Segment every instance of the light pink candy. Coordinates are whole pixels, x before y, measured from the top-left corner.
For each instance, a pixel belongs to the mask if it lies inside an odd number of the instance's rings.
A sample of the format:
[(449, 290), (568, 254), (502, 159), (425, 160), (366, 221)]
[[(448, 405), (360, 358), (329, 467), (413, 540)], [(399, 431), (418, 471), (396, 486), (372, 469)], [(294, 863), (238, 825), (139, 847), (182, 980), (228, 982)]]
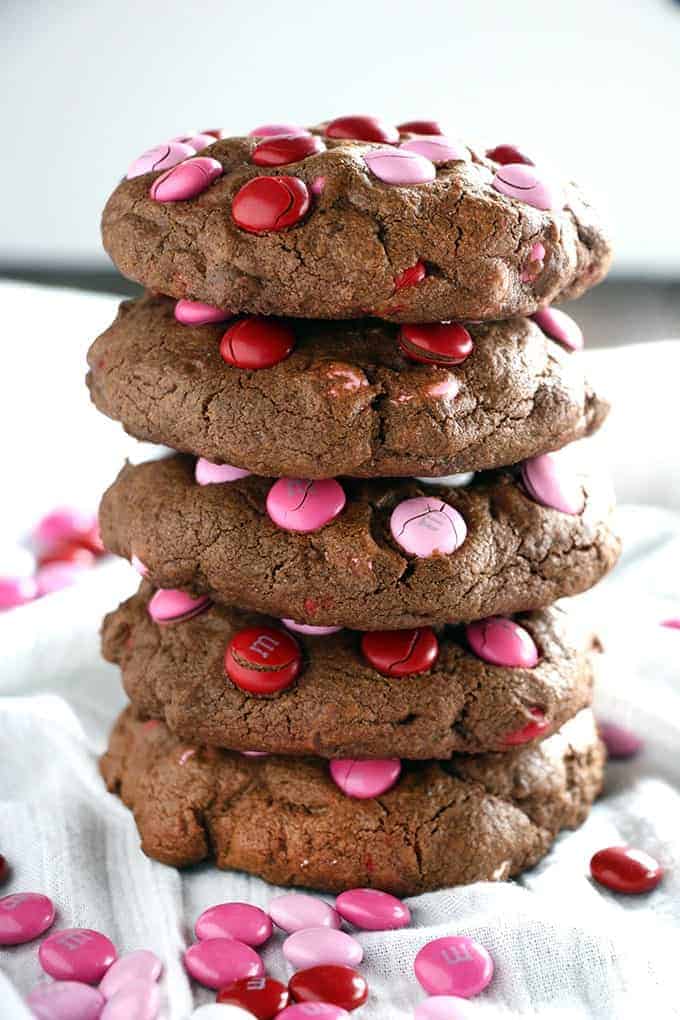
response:
[(206, 324), (223, 322), (233, 317), (232, 312), (206, 303), (181, 299), (176, 302), (174, 310), (174, 318), (183, 325), (197, 326)]
[(133, 979), (117, 991), (107, 1002), (101, 1014), (100, 1020), (156, 1020), (160, 1006), (160, 991), (158, 985), (153, 981), (141, 979)]
[(195, 932), (197, 939), (202, 940), (216, 938), (232, 938), (254, 947), (264, 944), (272, 936), (272, 924), (270, 916), (257, 906), (240, 902), (228, 902), (211, 907), (204, 911), (196, 921)]
[(459, 512), (440, 499), (433, 497), (416, 497), (400, 502), (393, 511), (390, 520), (390, 527), (393, 538), (405, 551), (421, 558), (429, 557), (435, 553), (448, 554), (452, 553), (462, 545), (467, 535), (467, 527), (465, 521)]
[(0, 611), (13, 608), (27, 603), (36, 598), (38, 592), (37, 581), (32, 577), (0, 577)]
[(149, 572), (148, 568), (136, 554), (132, 554), (130, 562), (132, 566), (142, 577), (146, 577)]
[(499, 168), (493, 179), (492, 184), (496, 190), (507, 196), (524, 202), (544, 211), (561, 208), (564, 203), (564, 194), (561, 187), (547, 178), (542, 178), (536, 167), (523, 164), (508, 164)]
[(318, 927), (301, 930), (289, 935), (283, 944), (282, 949), (284, 956), (293, 967), (300, 970), (324, 964), (333, 964), (354, 967), (360, 964), (363, 958), (363, 949), (357, 940), (343, 931), (326, 927)]
[(338, 516), (342, 511), (346, 502), (346, 496), (340, 484), (334, 479), (328, 479), (313, 481), (295, 478), (280, 478), (273, 484), (268, 493), (266, 503), (267, 511), (272, 521), (284, 530), (307, 533), (319, 530)]
[(44, 596), (64, 589), (71, 586), (78, 581), (87, 568), (81, 564), (62, 562), (56, 562), (47, 564), (39, 569), (36, 575), (36, 583), (38, 596)]
[(350, 1013), (340, 1007), (330, 1003), (314, 1002), (296, 1004), (285, 1008), (282, 1012), (277, 1014), (276, 1020), (311, 1020), (343, 1020), (343, 1018), (350, 1017)]
[(414, 1020), (473, 1020), (473, 1013), (465, 1000), (457, 996), (450, 996), (435, 996), (429, 997), (418, 1005), (414, 1013)]
[(414, 971), (419, 982), (426, 991), (433, 995), (451, 995), (469, 999), (487, 987), (493, 975), (494, 967), (492, 958), (483, 946), (467, 936), (450, 936), (434, 940), (426, 944), (417, 955), (414, 962)]
[(95, 514), (84, 512), (74, 507), (59, 507), (44, 516), (35, 527), (32, 534), (32, 540), (41, 552), (46, 553), (58, 546), (71, 541), (76, 541), (91, 532), (97, 526), (97, 518)]
[(232, 482), (251, 475), (251, 472), (228, 464), (215, 464), (202, 457), (197, 460), (195, 468), (195, 479), (198, 484), (203, 486), (213, 484), (220, 484)]
[(142, 949), (125, 954), (112, 964), (102, 980), (99, 987), (105, 998), (109, 999), (128, 983), (137, 980), (152, 982), (158, 979), (162, 970), (162, 963), (155, 953), (149, 950)]
[(418, 137), (402, 142), (399, 148), (405, 150), (419, 154), (437, 165), (452, 161), (460, 161), (469, 160), (470, 156), (467, 148), (460, 143), (442, 136), (418, 136)]
[(321, 175), (312, 180), (309, 189), (314, 195), (318, 196), (322, 194), (325, 188), (326, 184), (326, 180), (325, 176)]
[(198, 614), (210, 604), (209, 596), (201, 596), (194, 598), (183, 591), (172, 589), (158, 589), (148, 603), (148, 611), (151, 619), (160, 624), (182, 620)]
[(334, 782), (347, 796), (359, 799), (368, 799), (379, 796), (393, 787), (398, 780), (401, 772), (401, 759), (335, 759), (330, 762), (330, 773)]
[(105, 1001), (100, 991), (84, 983), (67, 981), (39, 985), (28, 995), (27, 1002), (36, 1020), (99, 1020)]
[(339, 929), (341, 925), (340, 917), (333, 907), (320, 898), (300, 893), (291, 893), (278, 896), (272, 899), (269, 904), (268, 911), (275, 924), (284, 931), (291, 933), (308, 928), (325, 927), (335, 929)]
[(78, 981), (88, 984), (98, 984), (118, 955), (113, 944), (105, 935), (90, 929), (73, 928), (58, 931), (48, 937), (41, 943), (38, 954), (40, 963), (44, 971), (57, 980)]
[(544, 333), (556, 340), (572, 351), (579, 351), (583, 349), (584, 341), (582, 330), (572, 318), (560, 310), (546, 307), (535, 313), (532, 317)]
[(310, 636), (327, 636), (338, 632), (343, 628), (336, 626), (317, 626), (298, 623), (290, 618), (282, 618), (281, 622), (290, 630)]
[(196, 149), (192, 145), (177, 140), (159, 145), (147, 150), (130, 165), (126, 175), (129, 180), (150, 172), (164, 171), (170, 169), (184, 160), (196, 154)]
[(542, 266), (546, 253), (544, 245), (540, 242), (535, 242), (532, 246), (529, 253), (529, 258), (522, 271), (521, 276), (522, 282), (532, 282), (542, 270)]
[(386, 183), (396, 185), (412, 185), (432, 182), (436, 177), (436, 168), (430, 160), (417, 153), (391, 147), (385, 147), (364, 153), (363, 158), (371, 173), (380, 180)]
[(411, 918), (409, 908), (394, 896), (376, 889), (358, 888), (345, 891), (336, 898), (336, 909), (343, 918), (361, 929), (376, 931), (396, 929), (409, 925)]
[(200, 151), (205, 148), (215, 143), (218, 140), (212, 135), (200, 132), (190, 135), (178, 136), (171, 141), (181, 142), (190, 147), (196, 152)]
[(598, 728), (601, 738), (606, 746), (609, 757), (613, 759), (623, 759), (632, 757), (641, 751), (644, 745), (643, 740), (631, 730), (612, 722), (598, 721)]
[(163, 203), (180, 201), (195, 198), (204, 191), (218, 178), (222, 175), (223, 169), (220, 162), (210, 157), (193, 157), (171, 168), (155, 180), (150, 188), (149, 194), (151, 199)]
[(535, 643), (528, 631), (507, 617), (496, 616), (476, 621), (466, 626), (467, 640), (472, 650), (480, 659), (495, 665), (507, 667), (533, 668), (538, 664), (539, 656)]
[(184, 954), (184, 965), (190, 976), (206, 987), (217, 989), (239, 979), (251, 977), (258, 977), (264, 974), (264, 966), (260, 957), (252, 948), (237, 940), (224, 938), (214, 938), (198, 942), (188, 948)]
[(302, 135), (309, 136), (310, 132), (299, 126), (291, 124), (263, 124), (249, 132), (249, 136), (254, 137), (267, 137), (283, 135)]
[(542, 505), (572, 515), (579, 515), (584, 508), (585, 500), (579, 479), (564, 467), (556, 453), (549, 453), (524, 461), (521, 470), (522, 480), (530, 497)]
[(54, 904), (49, 898), (39, 893), (16, 893), (0, 898), (0, 946), (18, 945), (31, 941), (41, 935), (53, 924), (55, 916)]

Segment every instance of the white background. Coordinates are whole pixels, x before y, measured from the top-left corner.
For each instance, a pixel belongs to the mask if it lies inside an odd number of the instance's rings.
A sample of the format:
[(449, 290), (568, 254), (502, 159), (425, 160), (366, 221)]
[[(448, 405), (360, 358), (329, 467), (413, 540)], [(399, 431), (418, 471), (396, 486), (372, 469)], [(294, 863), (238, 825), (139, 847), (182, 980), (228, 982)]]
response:
[(367, 112), (398, 120), (419, 116), (442, 118), (457, 136), (491, 142), (512, 141), (549, 154), (566, 174), (588, 185), (608, 209), (616, 229), (618, 271), (676, 273), (680, 267), (680, 233), (678, 97), (680, 93), (680, 6), (672, 0), (514, 0), (502, 3), (495, 0), (343, 0), (339, 3), (158, 0), (101, 0), (97, 2), (6, 0), (0, 4), (0, 89), (4, 143), (0, 169), (0, 262), (105, 262), (99, 246), (98, 219), (105, 198), (132, 159), (144, 149), (188, 129), (223, 126), (233, 135), (266, 121), (283, 120), (311, 123), (344, 113)]

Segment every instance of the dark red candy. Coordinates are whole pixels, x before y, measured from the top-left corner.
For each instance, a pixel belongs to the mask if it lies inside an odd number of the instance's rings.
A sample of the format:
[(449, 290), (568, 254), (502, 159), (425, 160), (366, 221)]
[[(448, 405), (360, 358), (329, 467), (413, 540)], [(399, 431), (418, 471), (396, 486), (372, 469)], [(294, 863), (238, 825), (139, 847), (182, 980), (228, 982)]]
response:
[(361, 641), (361, 650), (367, 661), (377, 670), (384, 675), (395, 677), (401, 677), (424, 672), (432, 667), (438, 657), (439, 647), (437, 638), (432, 628), (424, 627), (418, 629), (368, 632), (363, 635)]
[(341, 117), (329, 122), (325, 130), (326, 137), (337, 139), (348, 139), (393, 144), (399, 141), (399, 133), (396, 127), (388, 124), (375, 117), (357, 115)]
[(513, 164), (517, 164), (534, 165), (533, 161), (513, 145), (502, 144), (486, 151), (486, 157), (502, 165)]
[(521, 728), (505, 735), (503, 742), (504, 746), (512, 747), (521, 745), (530, 742), (550, 729), (550, 723), (542, 709), (535, 707), (529, 710), (532, 719)]
[(282, 230), (299, 222), (306, 214), (310, 205), (310, 198), (306, 184), (298, 178), (291, 176), (261, 176), (250, 180), (237, 192), (232, 201), (232, 216), (237, 225), (248, 232), (259, 234)]
[(311, 155), (325, 151), (325, 145), (319, 137), (308, 134), (301, 135), (273, 136), (265, 139), (256, 147), (252, 154), (252, 162), (259, 166), (275, 167), (297, 162)]
[(275, 693), (290, 687), (300, 672), (302, 657), (298, 644), (290, 634), (274, 628), (257, 626), (243, 629), (233, 636), (227, 647), (225, 658), (225, 671), (237, 687), (250, 693), (263, 695)]
[(624, 846), (616, 846), (603, 849), (594, 855), (590, 863), (592, 877), (600, 884), (617, 892), (629, 894), (637, 894), (651, 891), (659, 884), (663, 876), (663, 868), (653, 857), (641, 850)]
[(401, 350), (412, 360), (428, 364), (449, 367), (462, 363), (471, 353), (473, 346), (472, 338), (466, 328), (455, 322), (444, 322), (442, 323), (422, 323), (403, 325), (400, 330), (399, 343)]
[(313, 967), (294, 974), (289, 983), (289, 991), (296, 1002), (324, 1002), (333, 1004), (350, 1011), (364, 1004), (368, 996), (368, 986), (365, 980), (358, 972), (347, 966), (326, 964)]
[(414, 265), (406, 269), (394, 279), (395, 290), (399, 290), (416, 285), (421, 282), (425, 278), (427, 273), (425, 265), (421, 261), (417, 261)]
[(7, 878), (9, 874), (9, 867), (8, 863), (6, 859), (3, 855), (0, 855), (0, 884), (2, 884)]
[(236, 980), (220, 990), (216, 1002), (222, 1004), (227, 1004), (239, 1006), (248, 1011), (259, 1020), (271, 1020), (288, 1005), (289, 999), (288, 987), (277, 981), (264, 975)]
[(422, 135), (440, 135), (444, 134), (438, 121), (432, 120), (414, 120), (398, 124), (398, 130), (403, 133), (410, 133)]
[(273, 366), (286, 358), (295, 346), (295, 335), (291, 326), (284, 321), (262, 317), (247, 317), (234, 322), (225, 332), (220, 343), (220, 354), (227, 363), (242, 369), (261, 369)]

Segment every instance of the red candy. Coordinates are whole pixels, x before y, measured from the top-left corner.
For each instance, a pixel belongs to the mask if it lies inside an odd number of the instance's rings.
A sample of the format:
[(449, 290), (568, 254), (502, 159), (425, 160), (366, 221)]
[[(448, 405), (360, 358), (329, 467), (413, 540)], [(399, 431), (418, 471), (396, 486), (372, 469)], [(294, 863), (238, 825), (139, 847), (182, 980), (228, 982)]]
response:
[(280, 231), (297, 223), (306, 215), (310, 205), (310, 198), (306, 184), (298, 178), (291, 176), (261, 176), (248, 181), (235, 195), (232, 202), (232, 216), (238, 227), (251, 233), (261, 234), (273, 231)]
[(664, 874), (663, 867), (652, 857), (644, 851), (629, 847), (618, 846), (604, 849), (594, 855), (590, 863), (592, 877), (600, 884), (614, 891), (629, 894), (637, 894), (651, 891), (658, 886)]
[(550, 727), (550, 722), (546, 719), (545, 714), (539, 707), (534, 707), (528, 710), (533, 719), (521, 728), (506, 735), (503, 741), (504, 746), (512, 747), (528, 743), (547, 731)]
[(486, 151), (486, 157), (502, 165), (517, 164), (534, 165), (533, 161), (530, 159), (514, 146), (506, 144), (502, 144)]
[(299, 674), (302, 662), (301, 651), (296, 641), (288, 633), (267, 627), (250, 627), (238, 632), (230, 641), (225, 656), (225, 671), (237, 687), (252, 694), (271, 694), (289, 688)]
[(325, 130), (326, 137), (340, 139), (348, 139), (393, 144), (399, 141), (399, 133), (396, 128), (376, 118), (368, 116), (345, 116), (329, 122)]
[(216, 1002), (222, 1004), (227, 1004), (239, 1006), (248, 1011), (259, 1020), (271, 1020), (289, 1004), (289, 993), (286, 986), (275, 980), (265, 976), (260, 976), (236, 980), (224, 988), (220, 990)]
[(421, 323), (404, 325), (400, 328), (399, 345), (404, 354), (412, 360), (438, 366), (448, 367), (462, 363), (469, 355), (473, 348), (473, 342), (469, 333), (461, 324), (454, 322), (442, 322), (444, 323), (426, 324)]
[(295, 345), (295, 335), (291, 326), (280, 320), (261, 317), (247, 317), (239, 320), (229, 327), (224, 334), (220, 343), (220, 354), (227, 363), (239, 368), (248, 369), (261, 369), (270, 367), (284, 360), (291, 352)]
[(414, 265), (405, 270), (395, 278), (394, 285), (396, 291), (419, 284), (427, 275), (426, 267), (421, 261), (417, 261)]
[(378, 631), (365, 633), (361, 640), (361, 650), (368, 662), (381, 674), (394, 677), (401, 677), (424, 672), (431, 668), (438, 657), (439, 649), (437, 637), (431, 628), (425, 627), (419, 629), (388, 631)]
[(298, 135), (273, 136), (261, 142), (252, 153), (252, 160), (255, 165), (269, 167), (281, 166), (297, 162), (309, 156), (325, 151), (325, 146), (320, 137), (306, 134)]
[(324, 964), (297, 972), (289, 981), (289, 991), (296, 1002), (322, 1002), (331, 1003), (350, 1011), (357, 1008), (367, 1001), (368, 993), (368, 986), (364, 978), (356, 971), (348, 966)]
[(414, 120), (398, 124), (398, 130), (402, 133), (409, 133), (423, 135), (440, 135), (444, 134), (438, 121), (430, 120)]

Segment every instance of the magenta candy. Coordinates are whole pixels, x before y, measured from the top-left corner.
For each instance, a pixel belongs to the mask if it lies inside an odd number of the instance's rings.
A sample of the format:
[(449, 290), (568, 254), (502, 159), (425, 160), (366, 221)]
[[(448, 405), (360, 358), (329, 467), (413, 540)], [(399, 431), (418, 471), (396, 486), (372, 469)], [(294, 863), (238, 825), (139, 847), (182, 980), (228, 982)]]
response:
[(349, 759), (335, 759), (330, 762), (330, 773), (334, 782), (347, 796), (359, 799), (369, 799), (385, 793), (395, 785), (401, 773), (401, 761), (397, 759), (373, 759), (369, 760)]
[(155, 622), (161, 624), (181, 622), (199, 614), (210, 606), (210, 599), (206, 596), (193, 597), (183, 591), (172, 589), (158, 589), (148, 603), (148, 611), (151, 618)]
[(17, 893), (0, 898), (0, 946), (18, 945), (31, 941), (41, 935), (53, 924), (55, 916), (54, 904), (48, 897), (38, 893)]
[(574, 351), (579, 351), (583, 349), (584, 341), (582, 330), (572, 318), (560, 310), (547, 307), (540, 310), (531, 316), (544, 333), (559, 342), (568, 349)]
[(181, 299), (175, 303), (174, 314), (175, 320), (184, 325), (196, 326), (226, 321), (234, 316), (229, 309), (221, 309), (206, 303)]
[(162, 972), (162, 963), (154, 952), (143, 949), (130, 952), (117, 959), (108, 970), (101, 982), (99, 988), (106, 999), (110, 998), (131, 981), (155, 982)]
[(17, 607), (25, 604), (36, 598), (38, 593), (37, 581), (32, 577), (0, 577), (0, 611)]
[(274, 124), (264, 124), (250, 131), (248, 136), (255, 137), (266, 137), (284, 135), (307, 135), (311, 133), (298, 125), (282, 123)]
[(416, 152), (390, 147), (386, 147), (364, 153), (363, 158), (368, 168), (375, 177), (386, 183), (396, 185), (413, 185), (431, 182), (436, 178), (436, 169), (433, 163), (428, 159)]
[(232, 938), (253, 947), (260, 946), (268, 940), (272, 933), (272, 921), (268, 914), (258, 907), (250, 904), (238, 902), (230, 902), (213, 906), (202, 913), (196, 922), (195, 929), (196, 937), (200, 940), (216, 938)]
[(418, 1005), (414, 1013), (414, 1020), (473, 1020), (473, 1013), (465, 1000), (457, 996), (431, 996)]
[(521, 470), (522, 481), (528, 494), (533, 500), (542, 505), (570, 515), (578, 515), (584, 510), (585, 502), (582, 487), (577, 477), (565, 467), (558, 454), (548, 453), (528, 460), (523, 463)]
[(342, 1020), (342, 1018), (350, 1017), (351, 1014), (344, 1009), (331, 1003), (313, 1002), (295, 1004), (286, 1008), (276, 1016), (276, 1020)]
[(317, 927), (301, 930), (289, 935), (283, 944), (282, 949), (284, 956), (295, 969), (300, 970), (324, 964), (334, 964), (355, 967), (363, 960), (363, 949), (357, 940), (343, 931), (326, 927)]
[(495, 175), (492, 182), (493, 187), (498, 191), (507, 196), (526, 203), (544, 211), (561, 208), (564, 203), (564, 195), (560, 186), (546, 178), (542, 178), (536, 167), (524, 164), (517, 163), (502, 166)]
[(426, 944), (418, 953), (414, 962), (414, 971), (419, 982), (426, 991), (433, 995), (451, 995), (463, 998), (469, 998), (478, 994), (490, 983), (494, 969), (493, 961), (487, 949), (471, 938), (464, 936), (451, 936), (437, 939)]
[(203, 985), (214, 989), (218, 989), (236, 980), (251, 977), (258, 977), (264, 974), (264, 965), (258, 954), (249, 946), (237, 940), (229, 938), (213, 938), (201, 941), (189, 947), (184, 954), (184, 965), (190, 976)]
[(336, 898), (336, 909), (343, 918), (361, 929), (378, 931), (395, 929), (407, 926), (411, 919), (409, 908), (394, 896), (376, 889), (360, 888), (345, 891)]
[(336, 626), (317, 626), (298, 623), (290, 618), (282, 618), (281, 622), (290, 630), (310, 636), (327, 636), (338, 632), (343, 628)]
[(268, 493), (266, 502), (267, 512), (272, 521), (284, 530), (307, 533), (317, 531), (335, 519), (343, 511), (346, 501), (346, 496), (340, 484), (334, 479), (327, 479), (316, 481), (294, 478), (280, 478), (273, 484)]
[(509, 618), (497, 616), (473, 622), (466, 627), (466, 638), (473, 652), (481, 659), (494, 665), (510, 667), (533, 668), (538, 664), (539, 656), (535, 643), (528, 631)]
[(37, 596), (48, 595), (73, 585), (78, 581), (87, 568), (81, 564), (64, 562), (55, 562), (47, 564), (39, 569), (36, 575)]
[(268, 909), (270, 916), (275, 924), (287, 933), (291, 933), (308, 928), (328, 927), (334, 929), (339, 929), (341, 925), (340, 917), (333, 907), (320, 898), (300, 893), (291, 893), (278, 896), (270, 901)]
[(464, 543), (467, 533), (467, 527), (463, 518), (458, 511), (440, 499), (433, 497), (416, 497), (400, 502), (393, 511), (390, 520), (390, 527), (393, 538), (405, 551), (421, 558), (429, 557), (436, 553), (451, 554)]
[(44, 971), (57, 980), (78, 981), (88, 984), (98, 984), (117, 957), (116, 949), (111, 941), (101, 933), (90, 929), (73, 928), (57, 931), (42, 942), (39, 949), (39, 960)]
[(680, 629), (680, 618), (669, 618), (661, 621), (661, 626), (670, 629)]
[(100, 1020), (156, 1020), (160, 1006), (160, 989), (154, 981), (136, 978), (131, 980), (119, 989), (107, 1002), (101, 1014)]
[(46, 983), (38, 986), (30, 993), (26, 1000), (36, 1020), (99, 1020), (105, 1001), (101, 992), (89, 985), (78, 982), (67, 981)]
[(642, 750), (645, 742), (631, 730), (612, 722), (598, 721), (599, 734), (607, 749), (608, 756), (613, 759), (626, 759), (634, 756)]
[(198, 459), (195, 468), (195, 480), (200, 485), (220, 484), (232, 482), (251, 475), (251, 472), (228, 464), (215, 464), (202, 457)]
[(222, 175), (223, 169), (220, 162), (210, 157), (193, 157), (175, 166), (156, 179), (151, 186), (149, 193), (151, 199), (162, 203), (186, 200), (195, 198), (208, 188), (214, 181)]
[(437, 165), (452, 161), (460, 161), (469, 160), (470, 154), (466, 147), (455, 141), (440, 135), (431, 135), (429, 136), (420, 136), (401, 143), (399, 149), (417, 153)]
[(192, 145), (177, 140), (159, 145), (147, 150), (130, 165), (126, 175), (128, 180), (150, 172), (164, 171), (170, 169), (184, 160), (196, 154), (196, 149)]

